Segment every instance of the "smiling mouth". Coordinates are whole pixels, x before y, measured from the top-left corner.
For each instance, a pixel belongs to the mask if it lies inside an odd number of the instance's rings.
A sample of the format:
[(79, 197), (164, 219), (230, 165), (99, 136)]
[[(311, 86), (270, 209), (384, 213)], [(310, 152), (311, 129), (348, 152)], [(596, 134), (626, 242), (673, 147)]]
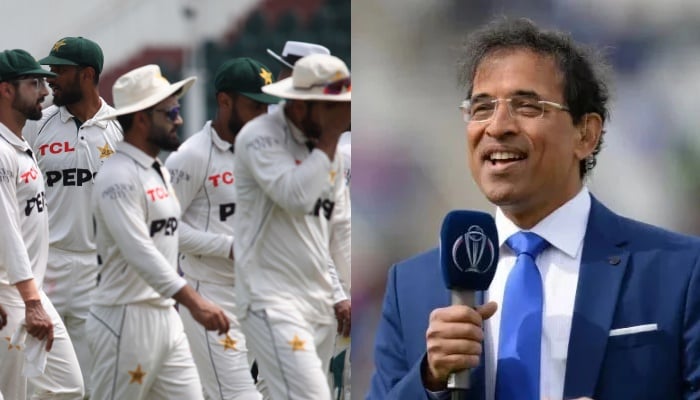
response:
[(493, 166), (501, 164), (506, 164), (524, 160), (527, 158), (527, 154), (513, 152), (501, 151), (489, 153), (485, 158), (485, 161), (490, 162)]

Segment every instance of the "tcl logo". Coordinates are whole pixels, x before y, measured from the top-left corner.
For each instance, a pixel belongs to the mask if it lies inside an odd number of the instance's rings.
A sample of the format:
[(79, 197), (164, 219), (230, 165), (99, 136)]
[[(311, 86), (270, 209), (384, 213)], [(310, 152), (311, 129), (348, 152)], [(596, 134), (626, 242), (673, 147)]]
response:
[(232, 172), (228, 171), (227, 171), (220, 174), (216, 174), (208, 177), (208, 178), (212, 183), (214, 187), (218, 187), (220, 182), (229, 185), (234, 183), (234, 177)]
[(38, 175), (38, 171), (33, 167), (31, 167), (30, 170), (21, 174), (20, 177), (24, 182), (25, 183), (29, 183), (30, 180), (36, 180), (36, 179)]
[(74, 152), (75, 148), (70, 147), (69, 142), (54, 142), (56, 143), (44, 144), (39, 147), (39, 151), (42, 156), (46, 154), (47, 148), (49, 153), (54, 154), (58, 154), (66, 152)]
[(155, 202), (157, 200), (163, 199), (169, 197), (169, 193), (165, 188), (161, 187), (157, 187), (157, 188), (147, 190), (146, 192), (149, 197), (150, 197), (151, 201)]

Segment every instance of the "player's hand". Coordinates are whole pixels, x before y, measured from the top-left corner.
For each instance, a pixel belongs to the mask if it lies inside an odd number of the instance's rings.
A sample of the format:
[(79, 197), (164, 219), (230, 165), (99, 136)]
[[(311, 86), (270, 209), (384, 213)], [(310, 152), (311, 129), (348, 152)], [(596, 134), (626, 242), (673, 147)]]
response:
[(322, 138), (326, 137), (331, 138), (337, 141), (341, 134), (349, 129), (351, 118), (351, 102), (319, 102), (314, 106), (321, 108), (319, 115), (319, 126)]
[(0, 305), (0, 329), (4, 328), (4, 327), (7, 323), (7, 314), (5, 310)]
[(39, 340), (47, 339), (46, 346), (47, 351), (51, 350), (54, 338), (54, 327), (52, 322), (42, 305), (40, 300), (31, 300), (25, 302), (25, 324), (27, 333)]
[(350, 334), (351, 326), (351, 304), (350, 300), (342, 300), (334, 305), (334, 309), (337, 322), (337, 333), (347, 338)]
[(216, 330), (220, 334), (225, 334), (230, 328), (229, 322), (224, 312), (220, 307), (209, 301), (203, 298), (202, 297), (197, 306), (189, 310), (195, 320), (205, 327), (206, 330)]
[(489, 318), (495, 313), (497, 306), (495, 302), (490, 302), (476, 309), (461, 304), (433, 310), (430, 315), (429, 325), (426, 334), (427, 358), (427, 368), (422, 372), (426, 388), (434, 391), (444, 389), (448, 378), (451, 373), (478, 366), (482, 352), (483, 332), (483, 321)]

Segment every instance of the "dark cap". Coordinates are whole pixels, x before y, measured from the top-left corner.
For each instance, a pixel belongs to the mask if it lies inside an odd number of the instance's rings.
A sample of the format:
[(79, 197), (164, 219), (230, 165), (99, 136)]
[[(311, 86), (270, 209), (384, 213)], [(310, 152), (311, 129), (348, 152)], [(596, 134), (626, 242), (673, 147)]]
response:
[(272, 74), (266, 66), (259, 62), (250, 58), (244, 57), (229, 60), (223, 63), (217, 70), (215, 76), (214, 84), (216, 92), (233, 92), (238, 93), (258, 102), (269, 104), (273, 104), (279, 102), (280, 98), (263, 93), (261, 87), (274, 81)]
[(43, 65), (62, 65), (85, 66), (90, 66), (94, 68), (98, 74), (101, 73), (104, 59), (102, 51), (99, 45), (88, 39), (81, 37), (65, 37), (56, 42), (51, 49), (49, 56), (38, 61)]
[(0, 81), (6, 81), (23, 76), (34, 76), (55, 77), (55, 74), (42, 68), (40, 64), (27, 52), (25, 50), (17, 49), (12, 50), (7, 50), (0, 52)]

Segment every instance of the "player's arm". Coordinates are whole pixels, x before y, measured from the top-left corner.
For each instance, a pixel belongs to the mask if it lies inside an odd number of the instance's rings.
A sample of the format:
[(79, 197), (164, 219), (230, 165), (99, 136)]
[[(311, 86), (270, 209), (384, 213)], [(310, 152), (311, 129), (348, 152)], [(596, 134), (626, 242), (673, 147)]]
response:
[(118, 173), (101, 179), (95, 188), (98, 198), (96, 203), (98, 211), (105, 222), (105, 227), (111, 234), (130, 267), (155, 290), (166, 298), (172, 297), (190, 309), (194, 318), (209, 330), (228, 331), (229, 323), (223, 311), (217, 306), (198, 295), (174, 269), (154, 244), (147, 227), (145, 214), (147, 209), (146, 200), (142, 193), (142, 188), (130, 182), (127, 176), (120, 178)]
[(306, 159), (298, 163), (285, 147), (282, 139), (263, 132), (249, 132), (245, 135), (245, 126), (236, 141), (236, 171), (241, 164), (250, 171), (256, 181), (269, 197), (280, 207), (291, 213), (304, 214), (312, 210), (321, 195), (330, 185), (331, 161), (324, 151), (315, 148)]
[[(186, 213), (196, 195), (202, 190), (206, 176), (206, 161), (199, 158), (192, 154), (181, 150), (173, 153), (169, 156), (165, 163), (171, 177), (171, 184), (176, 193), (181, 206), (182, 214)], [(179, 225), (179, 251), (187, 254), (212, 256), (225, 258), (229, 257), (233, 244), (233, 239), (231, 235), (220, 234), (198, 230), (181, 219)]]
[[(335, 205), (329, 222), (330, 228), (330, 252), (333, 263), (338, 271), (338, 277), (345, 291), (350, 293), (351, 271), (351, 227), (350, 196), (345, 181), (342, 177), (338, 176), (335, 187)], [(339, 163), (338, 169), (342, 172), (342, 163)]]
[(104, 221), (104, 227), (112, 236), (122, 255), (130, 266), (155, 290), (164, 297), (170, 298), (186, 284), (185, 280), (179, 276), (169, 262), (156, 247), (151, 237), (146, 221), (147, 200), (143, 193), (143, 188), (127, 176), (121, 176), (120, 171), (106, 171), (102, 169), (103, 178), (98, 180), (95, 187), (95, 203), (96, 211)]
[(43, 308), (40, 295), (34, 279), (31, 264), (27, 250), (21, 231), (19, 213), (25, 211), (18, 208), (16, 194), (16, 175), (11, 176), (7, 173), (17, 174), (19, 170), (16, 160), (6, 152), (0, 152), (0, 167), (7, 172), (0, 176), (0, 224), (0, 251), (1, 262), (7, 269), (9, 284), (16, 286), (25, 305), (25, 324), (29, 334), (41, 340), (48, 339), (46, 346), (47, 351), (51, 349), (53, 341), (53, 324)]

